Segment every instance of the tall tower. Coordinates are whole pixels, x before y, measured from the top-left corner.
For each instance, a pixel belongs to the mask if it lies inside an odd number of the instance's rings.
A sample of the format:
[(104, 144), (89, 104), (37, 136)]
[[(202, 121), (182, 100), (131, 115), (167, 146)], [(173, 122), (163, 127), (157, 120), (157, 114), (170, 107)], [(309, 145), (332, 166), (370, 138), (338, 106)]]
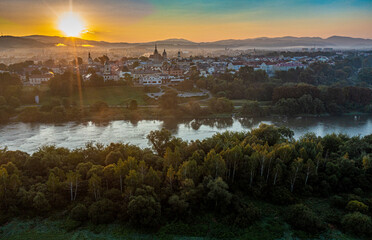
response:
[(163, 56), (163, 60), (166, 60), (167, 58), (167, 54), (165, 48), (162, 55)]
[(179, 49), (178, 54), (178, 56), (177, 57), (180, 62), (181, 58), (181, 51)]
[(93, 65), (93, 58), (92, 60), (91, 55), (89, 51), (88, 58), (88, 63), (89, 65)]
[(110, 75), (111, 73), (111, 68), (110, 64), (106, 61), (104, 65), (104, 75)]
[(154, 55), (157, 55), (158, 54), (157, 45), (156, 43), (155, 46)]

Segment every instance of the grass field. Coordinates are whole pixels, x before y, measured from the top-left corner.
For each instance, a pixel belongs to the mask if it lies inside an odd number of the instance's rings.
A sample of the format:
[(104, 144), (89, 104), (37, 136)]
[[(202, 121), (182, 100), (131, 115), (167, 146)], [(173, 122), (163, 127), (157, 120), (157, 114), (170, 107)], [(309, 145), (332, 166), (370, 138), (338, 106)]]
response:
[[(83, 105), (90, 105), (98, 101), (103, 101), (111, 105), (119, 105), (129, 103), (132, 99), (136, 100), (139, 105), (146, 105), (145, 99), (146, 95), (143, 89), (125, 86), (111, 86), (113, 87), (90, 88), (85, 88), (82, 93), (83, 99)], [(77, 102), (79, 101), (79, 94), (75, 94), (72, 99)]]
[[(139, 88), (126, 86), (109, 86), (107, 87), (99, 87), (95, 88), (91, 87), (84, 88), (82, 91), (82, 100), (84, 105), (90, 105), (98, 101), (103, 101), (110, 105), (125, 105), (130, 102), (131, 99), (137, 100), (138, 105), (146, 105), (148, 104), (145, 99), (147, 98), (146, 94), (143, 88)], [(40, 101), (41, 104), (46, 104), (53, 99), (57, 98), (61, 99), (62, 97), (57, 96), (53, 96), (48, 93), (48, 89), (45, 87), (40, 89), (40, 91), (45, 92), (41, 94)], [(76, 93), (71, 97), (71, 100), (77, 102), (75, 103), (80, 103), (80, 94)], [(33, 91), (33, 88), (24, 88), (23, 91)]]

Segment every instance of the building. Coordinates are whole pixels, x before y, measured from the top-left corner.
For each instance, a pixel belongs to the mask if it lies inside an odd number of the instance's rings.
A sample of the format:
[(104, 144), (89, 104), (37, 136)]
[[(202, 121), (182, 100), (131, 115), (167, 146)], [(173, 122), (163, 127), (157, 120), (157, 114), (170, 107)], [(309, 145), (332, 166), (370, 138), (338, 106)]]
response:
[(89, 51), (88, 58), (88, 63), (89, 65), (93, 65), (94, 63), (93, 58), (92, 60), (91, 55)]
[(173, 67), (169, 69), (168, 74), (172, 76), (179, 76), (183, 75), (183, 70), (177, 67)]
[(165, 50), (165, 48), (163, 54), (164, 55), (159, 54), (156, 43), (155, 45), (155, 49), (153, 54), (151, 55), (150, 55), (149, 59), (150, 59), (155, 63), (160, 63), (167, 59), (167, 54)]
[(48, 82), (54, 75), (52, 73), (48, 73), (48, 74), (35, 75), (31, 75), (29, 78), (29, 83), (32, 85), (39, 85), (43, 83)]
[(147, 76), (142, 78), (141, 78), (139, 83), (145, 86), (152, 85), (161, 85), (163, 81), (162, 80), (160, 76)]

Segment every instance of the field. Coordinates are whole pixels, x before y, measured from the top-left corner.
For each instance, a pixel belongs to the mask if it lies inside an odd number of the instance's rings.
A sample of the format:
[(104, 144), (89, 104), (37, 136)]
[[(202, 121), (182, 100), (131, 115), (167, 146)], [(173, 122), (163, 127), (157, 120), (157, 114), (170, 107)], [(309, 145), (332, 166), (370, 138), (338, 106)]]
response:
[[(109, 86), (107, 87), (101, 87), (97, 88), (87, 87), (82, 90), (82, 100), (84, 105), (90, 105), (98, 101), (103, 101), (113, 106), (120, 105), (125, 105), (133, 99), (138, 101), (138, 105), (146, 105), (148, 104), (145, 99), (147, 98), (146, 94), (143, 88), (124, 86)], [(45, 104), (52, 100), (56, 96), (52, 96), (46, 91), (48, 90), (46, 86), (42, 86), (40, 89), (41, 92), (40, 101), (41, 104)], [(71, 97), (71, 101), (80, 102), (80, 94), (76, 93)], [(33, 91), (33, 88), (27, 87), (22, 90), (28, 92)], [(147, 89), (150, 91), (153, 89)]]

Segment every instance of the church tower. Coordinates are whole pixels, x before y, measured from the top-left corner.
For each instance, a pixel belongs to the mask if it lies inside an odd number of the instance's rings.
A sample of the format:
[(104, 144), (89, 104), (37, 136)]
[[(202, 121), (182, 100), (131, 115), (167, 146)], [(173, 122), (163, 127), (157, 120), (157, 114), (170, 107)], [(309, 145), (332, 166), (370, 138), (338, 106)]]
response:
[(162, 55), (164, 61), (165, 60), (167, 59), (167, 54), (165, 48)]
[(159, 54), (157, 48), (157, 44), (155, 44), (154, 56), (155, 56)]
[(104, 65), (104, 75), (110, 75), (111, 73), (111, 68), (110, 64), (106, 61)]
[(91, 55), (89, 51), (88, 58), (88, 63), (89, 65), (93, 65), (93, 58), (92, 60)]

